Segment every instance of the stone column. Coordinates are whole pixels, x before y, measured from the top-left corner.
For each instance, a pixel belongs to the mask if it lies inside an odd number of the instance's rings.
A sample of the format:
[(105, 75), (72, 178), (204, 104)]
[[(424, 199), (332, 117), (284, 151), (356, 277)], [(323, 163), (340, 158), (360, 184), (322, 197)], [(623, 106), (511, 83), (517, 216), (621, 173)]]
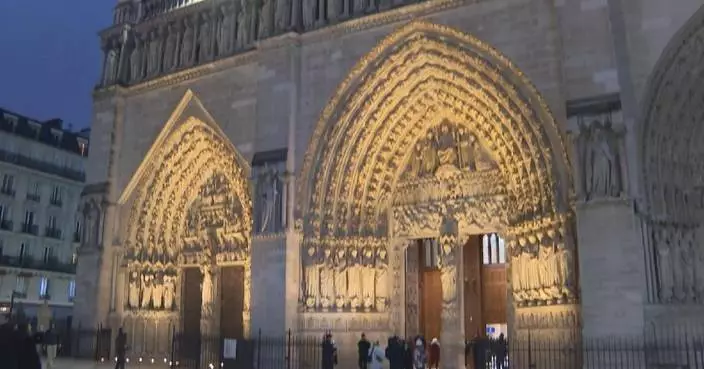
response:
[(407, 241), (403, 239), (395, 239), (391, 241), (391, 246), (389, 258), (390, 286), (391, 295), (390, 298), (390, 313), (392, 333), (396, 335), (403, 335), (405, 330), (405, 307), (406, 303), (405, 294), (405, 276), (404, 272), (405, 254), (405, 250), (404, 245)]
[(462, 302), (460, 296), (458, 281), (462, 280), (461, 270), (462, 252), (457, 221), (452, 218), (446, 218), (443, 222), (440, 234), (442, 295), (442, 311), (440, 344), (441, 350), (441, 368), (454, 369), (464, 367), (464, 336), (462, 320)]
[(245, 338), (249, 338), (251, 333), (251, 292), (252, 288), (251, 271), (251, 255), (245, 260), (244, 267), (244, 280), (243, 303), (243, 334)]

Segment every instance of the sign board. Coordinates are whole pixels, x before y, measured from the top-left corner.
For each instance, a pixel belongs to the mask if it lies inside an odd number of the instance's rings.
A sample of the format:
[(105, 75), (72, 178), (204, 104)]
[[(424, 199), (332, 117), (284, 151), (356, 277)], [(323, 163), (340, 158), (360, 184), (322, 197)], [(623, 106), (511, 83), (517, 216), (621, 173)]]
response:
[(226, 359), (236, 359), (237, 347), (237, 340), (235, 339), (230, 339), (226, 338), (225, 340), (224, 338), (223, 351), (223, 358)]

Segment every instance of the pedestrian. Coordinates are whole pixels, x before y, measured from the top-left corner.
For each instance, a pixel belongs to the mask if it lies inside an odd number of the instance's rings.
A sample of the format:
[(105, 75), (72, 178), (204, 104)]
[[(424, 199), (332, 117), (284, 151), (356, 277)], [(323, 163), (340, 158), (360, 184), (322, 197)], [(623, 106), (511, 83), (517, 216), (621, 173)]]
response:
[(496, 358), (496, 369), (504, 369), (506, 366), (506, 361), (508, 350), (508, 345), (506, 341), (503, 333), (501, 333), (498, 339), (495, 344), (494, 354)]
[(429, 369), (439, 369), (440, 357), (440, 344), (438, 338), (432, 338), (429, 350)]
[(404, 342), (403, 365), (403, 369), (413, 369), (413, 349), (412, 340), (408, 337)]
[(37, 351), (35, 339), (31, 332), (31, 327), (26, 324), (20, 324), (16, 332), (16, 341), (19, 346), (18, 349), (18, 360), (17, 369), (42, 369), (41, 361)]
[(127, 346), (126, 347), (127, 337), (121, 326), (118, 330), (117, 336), (115, 340), (116, 356), (116, 362), (115, 369), (124, 369), (125, 367)]
[(413, 361), (414, 369), (425, 369), (427, 362), (427, 356), (426, 356), (424, 340), (420, 337), (418, 337), (415, 343), (414, 356)]
[(8, 316), (8, 320), (0, 327), (0, 361), (3, 365), (3, 368), (12, 369), (18, 369), (18, 346), (16, 338), (16, 332), (12, 321)]
[(330, 333), (327, 333), (324, 338), (322, 345), (322, 369), (333, 369), (337, 362), (337, 349)]
[(358, 347), (358, 363), (359, 369), (367, 369), (369, 360), (369, 353), (371, 346), (370, 342), (366, 338), (365, 334), (362, 332), (361, 337), (357, 345)]
[(54, 361), (56, 357), (57, 353), (58, 341), (58, 335), (54, 323), (50, 323), (48, 330), (44, 332), (43, 337), (43, 343), (46, 347), (46, 369), (52, 369), (54, 366)]
[(384, 350), (382, 350), (380, 346), (379, 341), (375, 341), (373, 345), (370, 349), (369, 356), (371, 359), (370, 365), (370, 369), (383, 369), (383, 365), (385, 354)]

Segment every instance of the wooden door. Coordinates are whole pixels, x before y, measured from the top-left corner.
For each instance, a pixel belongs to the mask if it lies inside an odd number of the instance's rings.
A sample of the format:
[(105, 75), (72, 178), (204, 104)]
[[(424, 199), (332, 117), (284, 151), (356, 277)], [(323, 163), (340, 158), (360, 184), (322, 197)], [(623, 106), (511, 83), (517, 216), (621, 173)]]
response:
[(184, 269), (182, 275), (182, 293), (181, 297), (182, 311), (181, 319), (182, 331), (178, 344), (180, 353), (185, 361), (194, 363), (198, 362), (200, 355), (200, 332), (201, 302), (202, 298), (200, 285), (202, 277), (199, 269), (193, 267)]
[(434, 338), (440, 338), (442, 313), (442, 288), (441, 275), (439, 270), (434, 270), (427, 270), (423, 271), (421, 286), (422, 306), (422, 314), (421, 318), (422, 322), (422, 331), (427, 340)]
[(484, 316), (487, 324), (505, 324), (507, 321), (507, 285), (506, 264), (494, 264), (492, 265), (485, 265), (482, 269), (483, 292), (482, 299)]
[(220, 327), (220, 333), (222, 337), (240, 339), (244, 337), (243, 315), (242, 317), (244, 306), (244, 268), (241, 266), (228, 266), (221, 269), (220, 280), (221, 292), (220, 290), (221, 302)]
[(482, 306), (482, 289), (483, 285), (482, 281), (481, 264), (481, 236), (471, 236), (464, 246), (463, 255), (464, 283), (464, 310), (465, 332), (466, 339), (471, 339), (478, 335), (482, 336), (485, 332), (484, 325), (485, 325)]

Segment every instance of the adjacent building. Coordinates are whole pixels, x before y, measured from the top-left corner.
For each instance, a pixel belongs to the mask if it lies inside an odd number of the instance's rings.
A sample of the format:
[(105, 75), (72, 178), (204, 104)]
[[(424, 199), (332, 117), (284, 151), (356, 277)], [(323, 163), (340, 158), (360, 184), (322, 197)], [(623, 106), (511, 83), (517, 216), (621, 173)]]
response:
[(0, 313), (7, 313), (11, 308), (23, 310), (30, 317), (37, 315), (37, 307), (47, 302), (55, 319), (70, 319), (75, 287), (76, 248), (80, 240), (81, 224), (77, 216), (77, 207), (84, 181), (84, 165), (88, 152), (87, 131), (73, 132), (64, 128), (61, 120), (57, 119), (41, 122), (0, 108)]

